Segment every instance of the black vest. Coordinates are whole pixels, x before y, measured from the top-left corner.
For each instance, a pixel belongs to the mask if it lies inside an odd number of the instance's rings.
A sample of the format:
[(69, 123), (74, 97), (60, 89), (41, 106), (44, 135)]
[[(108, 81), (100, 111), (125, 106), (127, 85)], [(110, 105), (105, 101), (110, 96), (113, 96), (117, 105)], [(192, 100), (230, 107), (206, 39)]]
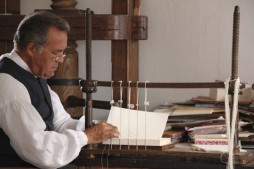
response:
[[(41, 79), (37, 79), (33, 74), (25, 70), (18, 65), (10, 59), (6, 58), (3, 58), (0, 63), (0, 73), (6, 73), (10, 75), (23, 84), (26, 88), (29, 93), (32, 104), (38, 112), (44, 121), (46, 125), (45, 131), (52, 131), (54, 126), (53, 125), (53, 110), (52, 108), (50, 94), (48, 89), (46, 80)], [(4, 130), (0, 129), (0, 164), (1, 166), (22, 165), (26, 165), (26, 163), (21, 159), (18, 156), (13, 149), (10, 144), (10, 140), (9, 139), (3, 131)], [(19, 126), (14, 126), (17, 127)]]

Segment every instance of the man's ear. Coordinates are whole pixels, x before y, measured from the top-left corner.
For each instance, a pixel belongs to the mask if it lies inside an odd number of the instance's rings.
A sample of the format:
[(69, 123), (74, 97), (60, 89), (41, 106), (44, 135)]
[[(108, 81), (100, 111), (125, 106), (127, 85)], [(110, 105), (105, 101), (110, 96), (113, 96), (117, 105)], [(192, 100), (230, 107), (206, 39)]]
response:
[(27, 52), (29, 56), (34, 56), (35, 54), (36, 51), (37, 53), (37, 49), (35, 45), (33, 44), (35, 43), (28, 43), (25, 48), (25, 49)]

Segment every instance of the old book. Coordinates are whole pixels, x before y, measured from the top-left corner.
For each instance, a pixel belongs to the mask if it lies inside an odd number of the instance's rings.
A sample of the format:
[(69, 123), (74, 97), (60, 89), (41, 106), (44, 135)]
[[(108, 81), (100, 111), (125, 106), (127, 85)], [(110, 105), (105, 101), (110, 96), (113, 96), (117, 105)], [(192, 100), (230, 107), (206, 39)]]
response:
[(239, 139), (241, 143), (242, 148), (247, 149), (254, 149), (254, 132), (252, 131), (242, 131), (240, 132), (239, 133)]
[(187, 116), (204, 115), (212, 115), (214, 113), (219, 113), (224, 112), (224, 108), (218, 107), (201, 107), (189, 106), (177, 105), (173, 105), (175, 106), (164, 107), (164, 108), (162, 107), (155, 109), (154, 112), (167, 112), (170, 117), (179, 116)]
[(165, 138), (170, 138), (172, 143), (176, 144), (177, 143), (184, 141), (188, 139), (187, 131), (185, 130), (167, 130), (166, 132), (165, 130), (162, 137)]
[(187, 135), (187, 131), (179, 130), (166, 130), (168, 131), (164, 131), (163, 136), (163, 138), (175, 138), (185, 136)]
[(228, 139), (226, 138), (224, 139), (195, 139), (194, 144), (201, 145), (228, 145)]
[(196, 134), (194, 137), (194, 139), (227, 139), (227, 135), (225, 134)]
[(192, 137), (194, 138), (194, 142), (195, 144), (204, 145), (227, 145), (228, 143), (228, 139), (226, 134), (196, 134)]
[(113, 125), (117, 126), (120, 132), (120, 138), (113, 139), (109, 140), (103, 142), (103, 144), (124, 145), (131, 145), (158, 146), (162, 146), (166, 145), (171, 144), (171, 139), (167, 138), (162, 138), (163, 132), (164, 132), (168, 117), (168, 113), (162, 112), (152, 112), (136, 110), (128, 109), (112, 106), (108, 117), (107, 122)]

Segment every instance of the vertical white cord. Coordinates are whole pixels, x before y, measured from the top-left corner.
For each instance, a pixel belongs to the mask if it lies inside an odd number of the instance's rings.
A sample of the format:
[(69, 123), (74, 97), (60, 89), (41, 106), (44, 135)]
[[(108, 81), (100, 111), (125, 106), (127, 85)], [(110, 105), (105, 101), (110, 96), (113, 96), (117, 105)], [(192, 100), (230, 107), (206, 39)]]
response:
[(147, 114), (147, 106), (149, 106), (149, 101), (147, 101), (147, 86), (146, 88), (147, 83), (150, 83), (147, 81), (145, 81), (145, 99), (144, 103), (145, 109), (145, 151), (147, 149), (146, 145), (147, 147), (147, 129), (146, 131), (147, 127), (147, 116), (146, 118)]
[[(233, 164), (234, 158), (233, 160), (234, 156), (234, 151), (233, 153), (234, 148), (235, 134), (237, 118), (238, 104), (238, 97), (240, 84), (240, 80), (238, 77), (235, 82), (234, 91), (234, 100), (232, 114), (231, 131), (230, 137), (231, 135), (230, 142), (231, 146), (230, 150), (232, 155), (231, 154), (232, 158), (232, 162), (230, 164), (230, 168), (228, 169), (232, 169), (234, 168)], [(236, 143), (237, 145), (239, 144), (237, 143)]]
[(114, 104), (114, 96), (113, 93), (114, 95), (114, 90), (113, 85), (114, 81), (111, 81), (111, 98), (110, 105), (113, 106)]
[[(114, 90), (113, 85), (114, 81), (111, 81), (111, 100), (110, 102), (111, 108), (114, 104)], [(112, 139), (110, 139), (110, 148), (112, 151)], [(111, 115), (109, 118), (110, 121), (113, 125), (113, 121), (111, 116), (113, 115)]]
[[(84, 130), (86, 127), (86, 120), (85, 111), (83, 111), (84, 123)], [(85, 103), (84, 110), (86, 110), (86, 101)], [(79, 79), (79, 85), (81, 83), (81, 79)], [(82, 87), (80, 87), (81, 92), (82, 91)]]
[(131, 81), (129, 81), (128, 84), (128, 102), (127, 106), (129, 109), (133, 109), (134, 108), (134, 104), (131, 104)]
[(147, 101), (148, 96), (147, 95), (147, 87), (146, 86), (148, 82), (149, 84), (149, 81), (145, 81), (145, 102), (144, 100), (145, 111), (147, 111), (147, 106), (149, 106), (149, 101)]
[[(111, 107), (113, 106), (115, 102), (114, 99), (114, 90), (113, 85), (114, 81), (111, 81), (111, 98), (110, 103)], [(108, 162), (109, 152), (110, 148), (112, 151), (112, 139), (111, 137), (108, 149), (107, 158), (107, 169), (108, 167)], [(103, 157), (102, 159), (105, 150), (106, 148), (106, 144), (105, 146), (102, 153), (101, 158), (102, 169), (103, 169), (103, 159), (102, 161)], [(109, 124), (113, 124), (112, 116), (111, 114), (111, 117), (109, 113), (108, 122)]]
[(139, 82), (137, 80), (136, 84), (136, 88), (137, 96), (136, 104), (137, 112), (136, 111), (137, 119), (136, 134), (136, 150), (138, 150), (138, 136), (139, 138), (138, 130), (139, 129), (138, 126), (139, 117), (138, 119), (139, 115), (138, 117), (139, 109), (139, 90), (138, 86)]
[(128, 99), (127, 103), (128, 101), (127, 105), (129, 113), (128, 114), (128, 150), (130, 150), (130, 111), (131, 107), (132, 107), (130, 103), (131, 95), (131, 85), (130, 87), (131, 81), (129, 81), (128, 84)]
[(122, 99), (123, 88), (122, 87), (122, 81), (119, 81), (120, 85), (120, 99), (118, 100), (119, 106), (120, 107), (122, 107), (123, 100)]
[(228, 157), (227, 168), (230, 169), (232, 166), (232, 154), (230, 153), (231, 149), (230, 138), (231, 138), (230, 121), (231, 116), (230, 115), (229, 98), (227, 97), (229, 97), (228, 93), (229, 87), (229, 80), (228, 78), (224, 84), (225, 84), (225, 116), (227, 132), (228, 146)]
[(226, 92), (225, 97), (225, 113), (227, 130), (228, 142), (228, 160), (227, 169), (233, 169), (234, 167), (234, 142), (236, 125), (238, 106), (238, 94), (240, 85), (240, 81), (239, 77), (235, 80), (234, 89), (234, 99), (232, 113), (232, 117), (231, 126), (230, 124), (230, 120), (231, 118), (230, 113), (229, 100), (228, 96), (229, 84), (229, 78), (225, 83), (225, 88)]
[[(122, 85), (122, 81), (119, 81), (120, 85), (120, 100), (118, 100), (119, 106), (121, 109), (122, 107), (122, 102), (123, 104), (122, 95), (123, 90)], [(120, 108), (120, 130), (119, 128), (121, 134), (121, 130), (122, 126), (121, 128), (122, 121), (121, 123), (122, 116), (121, 113), (122, 115), (121, 110)], [(119, 142), (119, 148), (121, 151), (121, 144), (122, 138), (120, 133)]]
[(106, 144), (101, 155), (101, 168), (103, 169), (103, 155), (106, 148)]

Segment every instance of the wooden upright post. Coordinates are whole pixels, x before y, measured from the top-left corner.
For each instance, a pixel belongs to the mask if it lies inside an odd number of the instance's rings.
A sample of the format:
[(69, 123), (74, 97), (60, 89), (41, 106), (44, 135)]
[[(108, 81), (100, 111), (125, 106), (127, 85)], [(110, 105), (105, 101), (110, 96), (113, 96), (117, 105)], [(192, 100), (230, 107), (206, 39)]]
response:
[[(67, 54), (63, 64), (60, 64), (53, 78), (60, 81), (61, 83), (61, 79), (65, 79), (70, 80), (79, 78), (78, 65), (78, 53), (76, 50), (77, 46), (76, 41), (69, 38), (67, 46), (66, 53)], [(83, 115), (83, 111), (82, 107), (75, 107), (75, 108), (67, 106), (66, 102), (69, 96), (76, 96), (82, 98), (82, 93), (79, 86), (69, 86), (65, 84), (61, 84), (61, 86), (54, 86), (56, 85), (51, 86), (52, 90), (54, 90), (59, 96), (61, 100), (64, 105), (67, 112), (73, 117), (79, 117)], [(56, 13), (54, 9), (52, 12), (63, 17), (66, 16), (72, 16), (77, 15), (80, 13), (74, 11), (78, 11), (75, 6), (77, 5), (77, 4), (76, 0), (52, 0), (51, 8), (56, 9)]]
[[(129, 36), (127, 39), (123, 40), (112, 40), (112, 80), (115, 81), (130, 81), (134, 82), (138, 81), (139, 77), (139, 41), (137, 40), (132, 40), (131, 35), (131, 25), (128, 25), (128, 27), (127, 31), (129, 32)], [(139, 15), (140, 13), (140, 0), (112, 0), (112, 14), (115, 15), (127, 15), (132, 16)], [(132, 91), (131, 96), (131, 104), (135, 104), (136, 96), (137, 98), (136, 91), (135, 87)], [(127, 89), (123, 90), (123, 107), (127, 106)], [(116, 88), (114, 91), (114, 100), (119, 100), (120, 95), (120, 91)]]

